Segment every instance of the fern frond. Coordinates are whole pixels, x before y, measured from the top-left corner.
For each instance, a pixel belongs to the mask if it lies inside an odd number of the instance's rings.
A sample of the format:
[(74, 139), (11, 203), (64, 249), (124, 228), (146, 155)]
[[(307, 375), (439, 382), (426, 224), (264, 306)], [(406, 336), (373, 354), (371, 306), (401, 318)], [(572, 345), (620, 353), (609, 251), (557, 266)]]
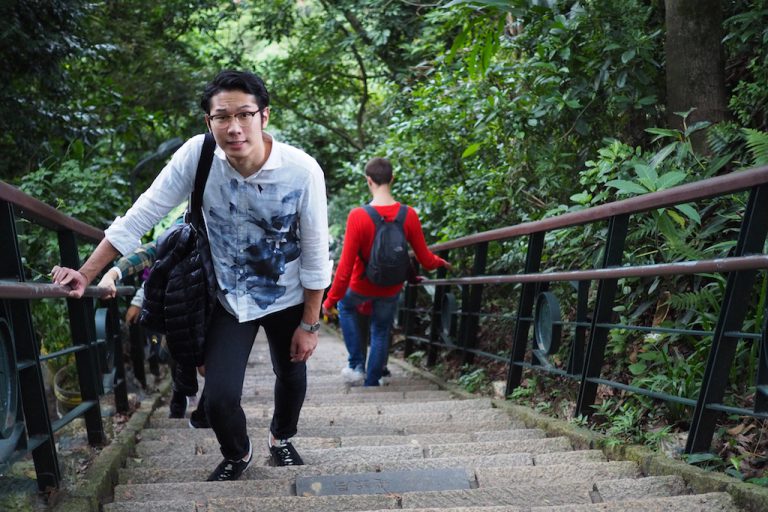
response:
[(757, 166), (768, 165), (768, 132), (763, 132), (745, 127), (743, 130), (746, 138), (746, 143), (753, 159), (753, 165)]
[(692, 310), (701, 312), (718, 308), (721, 298), (721, 294), (717, 289), (710, 287), (706, 287), (692, 292), (675, 293), (670, 297), (669, 302), (671, 308), (677, 310)]

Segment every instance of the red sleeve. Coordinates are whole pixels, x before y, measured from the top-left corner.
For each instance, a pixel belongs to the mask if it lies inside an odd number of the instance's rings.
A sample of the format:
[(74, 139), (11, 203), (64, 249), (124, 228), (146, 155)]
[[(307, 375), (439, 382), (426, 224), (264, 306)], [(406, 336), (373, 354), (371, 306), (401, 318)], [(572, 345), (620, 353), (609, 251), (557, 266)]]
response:
[(418, 215), (413, 208), (409, 207), (405, 223), (405, 230), (407, 239), (417, 258), (422, 267), (427, 270), (433, 270), (446, 264), (445, 260), (434, 254), (428, 249)]
[(343, 298), (348, 288), (350, 283), (355, 262), (358, 256), (360, 244), (358, 233), (360, 229), (360, 216), (356, 214), (357, 208), (350, 211), (348, 216), (340, 260), (336, 270), (332, 285), (323, 304), (326, 309), (330, 309), (335, 306), (337, 302)]

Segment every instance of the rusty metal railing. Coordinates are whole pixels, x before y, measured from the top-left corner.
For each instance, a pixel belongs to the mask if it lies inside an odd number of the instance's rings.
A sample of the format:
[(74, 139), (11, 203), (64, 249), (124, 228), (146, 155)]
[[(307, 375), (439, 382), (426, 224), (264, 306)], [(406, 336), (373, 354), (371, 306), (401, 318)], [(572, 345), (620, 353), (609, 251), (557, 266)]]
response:
[[(404, 309), (400, 322), (405, 334), (405, 355), (412, 353), (417, 345), (427, 348), (427, 365), (435, 364), (439, 349), (463, 352), (464, 362), (472, 362), (476, 356), (507, 363), (506, 395), (511, 394), (521, 383), (523, 371), (545, 372), (578, 381), (579, 388), (575, 413), (589, 416), (593, 411), (599, 384), (692, 408), (686, 453), (709, 451), (718, 417), (722, 412), (768, 419), (768, 336), (765, 325), (759, 325), (759, 332), (742, 332), (748, 310), (757, 308), (756, 299), (750, 299), (758, 274), (768, 268), (765, 246), (768, 229), (768, 166), (724, 175), (549, 218), (470, 235), (432, 246), (433, 251), (448, 259), (450, 250), (474, 250), (470, 276), (448, 278), (441, 268), (437, 277), (406, 288)], [(637, 265), (623, 265), (630, 219), (654, 210), (747, 191), (748, 196), (730, 255), (712, 259)], [(603, 378), (606, 348), (613, 334), (619, 330), (712, 337), (705, 373), (697, 392), (689, 396), (674, 395)], [(619, 279), (704, 274), (727, 275), (715, 327), (711, 330), (616, 324), (614, 311)], [(542, 270), (547, 234), (589, 225), (604, 226), (606, 234), (602, 250), (602, 266), (595, 268)], [(487, 288), (514, 285), (517, 307), (508, 307), (503, 314), (514, 320), (506, 357), (478, 349), (479, 321), (489, 313), (482, 311)], [(754, 408), (734, 407), (723, 403), (738, 340), (759, 345), (754, 377), (755, 389)], [(489, 244), (501, 244), (525, 238), (525, 262), (521, 271), (495, 275), (486, 274)], [(556, 294), (549, 290), (552, 283), (571, 283), (577, 302), (570, 319), (563, 320)], [(553, 364), (551, 358), (558, 350), (563, 328), (570, 329), (570, 348), (564, 365)], [(590, 312), (590, 286), (597, 286)], [(418, 291), (434, 287), (432, 295)], [(459, 287), (460, 300), (451, 292)], [(425, 301), (431, 304), (423, 308), (416, 305)], [(768, 310), (757, 312), (768, 319)], [(429, 320), (418, 322), (419, 315)]]
[[(67, 266), (79, 268), (78, 239), (90, 243), (103, 239), (103, 231), (69, 217), (0, 180), (0, 316), (0, 466), (9, 464), (31, 452), (36, 471), (38, 487), (42, 491), (59, 487), (61, 480), (54, 434), (76, 418), (83, 417), (90, 445), (100, 445), (106, 441), (99, 396), (113, 391), (117, 412), (129, 410), (120, 338), (120, 317), (116, 300), (107, 301), (105, 306), (95, 309), (95, 300), (103, 290), (90, 285), (82, 299), (69, 299), (67, 287), (48, 283), (28, 282), (24, 268), (17, 227), (22, 218), (57, 234), (61, 262)], [(74, 356), (80, 392), (80, 402), (58, 419), (52, 419), (46, 395), (42, 366), (48, 360)], [(42, 354), (37, 332), (47, 330), (45, 325), (34, 325), (30, 302), (45, 298), (66, 299), (72, 345), (49, 354)], [(132, 293), (133, 287), (120, 286), (117, 295)]]

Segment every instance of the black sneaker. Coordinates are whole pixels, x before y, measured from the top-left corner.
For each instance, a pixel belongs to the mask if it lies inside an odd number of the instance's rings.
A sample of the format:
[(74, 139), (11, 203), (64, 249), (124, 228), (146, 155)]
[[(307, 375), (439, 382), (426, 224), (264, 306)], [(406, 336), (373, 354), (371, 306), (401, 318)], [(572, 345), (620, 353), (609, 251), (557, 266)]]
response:
[(274, 466), (293, 466), (304, 465), (303, 461), (290, 441), (286, 440), (278, 440), (276, 445), (270, 445), (269, 448), (272, 462)]
[(246, 461), (241, 459), (235, 460), (224, 459), (214, 470), (208, 477), (206, 481), (233, 481), (238, 479), (249, 466), (252, 460), (252, 448), (249, 443), (248, 461)]
[(187, 396), (183, 394), (176, 391), (173, 391), (169, 406), (170, 413), (169, 414), (169, 418), (184, 418), (186, 410), (188, 404), (188, 400)]
[(190, 428), (200, 429), (204, 429), (211, 428), (204, 410), (199, 406), (193, 411), (191, 413), (189, 417), (189, 424)]

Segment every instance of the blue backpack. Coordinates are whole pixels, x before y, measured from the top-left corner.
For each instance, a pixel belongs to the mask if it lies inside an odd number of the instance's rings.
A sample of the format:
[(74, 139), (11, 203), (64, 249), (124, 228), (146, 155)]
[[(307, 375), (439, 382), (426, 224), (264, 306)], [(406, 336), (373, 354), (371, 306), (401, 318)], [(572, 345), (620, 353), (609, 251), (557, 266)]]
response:
[(404, 224), (408, 209), (407, 205), (401, 205), (398, 214), (392, 222), (387, 222), (370, 204), (363, 207), (375, 224), (375, 235), (370, 255), (366, 263), (365, 273), (368, 280), (378, 286), (391, 286), (403, 283), (407, 279), (410, 267), (410, 259), (407, 239), (404, 230)]

